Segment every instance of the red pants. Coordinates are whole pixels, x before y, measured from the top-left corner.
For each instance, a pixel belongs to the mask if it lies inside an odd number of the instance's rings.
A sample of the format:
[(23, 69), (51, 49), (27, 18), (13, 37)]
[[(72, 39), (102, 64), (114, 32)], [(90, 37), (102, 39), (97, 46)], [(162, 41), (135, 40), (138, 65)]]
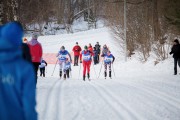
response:
[(87, 68), (87, 73), (91, 73), (90, 72), (91, 61), (83, 61), (83, 76), (87, 75), (86, 74), (86, 70)]

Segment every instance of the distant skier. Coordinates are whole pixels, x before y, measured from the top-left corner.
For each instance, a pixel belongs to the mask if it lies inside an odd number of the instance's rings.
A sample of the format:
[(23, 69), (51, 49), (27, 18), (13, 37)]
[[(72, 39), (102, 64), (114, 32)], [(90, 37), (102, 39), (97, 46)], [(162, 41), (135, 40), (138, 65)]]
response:
[(75, 43), (77, 44), (73, 47), (74, 57), (74, 66), (78, 66), (78, 62), (80, 53), (82, 49), (81, 48), (78, 44), (78, 42)]
[(62, 70), (63, 70), (65, 66), (65, 62), (68, 55), (70, 59), (70, 62), (72, 62), (71, 56), (67, 50), (66, 51), (64, 46), (63, 45), (60, 49), (60, 50), (57, 55), (59, 62), (59, 68), (60, 66), (59, 71), (60, 69), (59, 75), (61, 79), (62, 75)]
[(47, 62), (42, 58), (39, 66), (40, 70), (40, 76), (44, 75), (42, 76), (45, 77), (45, 67), (47, 66)]
[(105, 53), (106, 55), (109, 50), (106, 44), (103, 46), (101, 57), (104, 57)]
[(105, 80), (107, 76), (107, 65), (109, 68), (109, 76), (111, 79), (111, 64), (113, 64), (113, 63), (115, 59), (115, 58), (111, 53), (109, 50), (106, 55), (105, 53), (104, 56), (104, 70), (105, 68), (104, 74)]
[(178, 39), (175, 39), (174, 42), (174, 44), (171, 50), (170, 55), (173, 54), (174, 62), (174, 75), (177, 75), (177, 64), (178, 64), (180, 68), (180, 45)]
[(91, 44), (92, 43), (89, 43), (88, 50), (92, 52), (93, 52), (93, 48)]
[(94, 54), (93, 58), (94, 62), (94, 65), (98, 64), (98, 52), (99, 54), (98, 49), (97, 51), (95, 46), (93, 49), (93, 54)]
[[(69, 77), (69, 75), (71, 71), (71, 62), (67, 59), (69, 58), (66, 58), (65, 65), (63, 69), (64, 75), (64, 80), (66, 80), (66, 78), (70, 78)], [(67, 76), (68, 77), (66, 77), (66, 76)]]
[(83, 63), (83, 79), (85, 82), (86, 72), (87, 69), (87, 76), (90, 81), (90, 67), (92, 59), (91, 56), (92, 58), (93, 54), (90, 50), (89, 51), (87, 45), (86, 47), (85, 45), (84, 49), (80, 55), (80, 63)]
[(98, 56), (97, 57), (97, 63), (99, 63), (100, 59), (99, 58), (101, 51), (101, 44), (100, 46), (98, 41), (95, 46), (95, 47), (97, 51)]

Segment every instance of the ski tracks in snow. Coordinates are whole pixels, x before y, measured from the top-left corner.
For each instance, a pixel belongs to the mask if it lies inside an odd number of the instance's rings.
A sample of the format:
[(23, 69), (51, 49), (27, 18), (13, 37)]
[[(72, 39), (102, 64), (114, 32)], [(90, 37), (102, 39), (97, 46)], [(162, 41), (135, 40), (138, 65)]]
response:
[(110, 89), (107, 88), (103, 85), (96, 81), (92, 81), (94, 82), (90, 82), (91, 86), (95, 88), (96, 92), (99, 92), (100, 95), (108, 104), (109, 105), (112, 107), (117, 115), (118, 117), (119, 115), (119, 119), (126, 120), (145, 120), (145, 118), (144, 118), (137, 113), (136, 111), (132, 110), (130, 106), (120, 97), (122, 96), (117, 96), (119, 95), (113, 93)]
[(59, 80), (59, 79), (52, 85), (51, 89), (50, 89), (46, 99), (46, 105), (44, 109), (45, 109), (45, 112), (43, 114), (43, 120), (59, 120), (62, 113), (62, 109), (63, 109), (61, 105), (62, 99), (61, 101), (63, 94), (63, 85), (64, 81), (63, 80)]

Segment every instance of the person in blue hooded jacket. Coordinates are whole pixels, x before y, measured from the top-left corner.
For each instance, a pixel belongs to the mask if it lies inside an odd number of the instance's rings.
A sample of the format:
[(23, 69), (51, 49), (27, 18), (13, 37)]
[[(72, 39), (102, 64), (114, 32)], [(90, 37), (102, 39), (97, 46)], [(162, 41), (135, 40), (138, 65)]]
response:
[(35, 77), (32, 65), (27, 61), (23, 59), (22, 54), (22, 49), (21, 47), (22, 43), (23, 29), (20, 23), (16, 22), (10, 22), (0, 27), (0, 120), (37, 120), (37, 113), (35, 109), (36, 102), (35, 101)]

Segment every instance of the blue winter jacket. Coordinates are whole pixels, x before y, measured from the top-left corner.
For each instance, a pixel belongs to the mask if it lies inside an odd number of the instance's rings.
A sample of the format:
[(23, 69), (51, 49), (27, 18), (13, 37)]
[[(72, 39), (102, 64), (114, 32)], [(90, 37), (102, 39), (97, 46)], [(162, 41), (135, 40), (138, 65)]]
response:
[(22, 57), (22, 53), (20, 45), (21, 45), (21, 38), (17, 35), (22, 34), (23, 31), (18, 28), (21, 27), (13, 23), (9, 23), (9, 24), (2, 27), (0, 27), (0, 120), (37, 120), (37, 114), (35, 110), (35, 104), (36, 106), (35, 97), (35, 77), (32, 65), (28, 62), (23, 59)]

